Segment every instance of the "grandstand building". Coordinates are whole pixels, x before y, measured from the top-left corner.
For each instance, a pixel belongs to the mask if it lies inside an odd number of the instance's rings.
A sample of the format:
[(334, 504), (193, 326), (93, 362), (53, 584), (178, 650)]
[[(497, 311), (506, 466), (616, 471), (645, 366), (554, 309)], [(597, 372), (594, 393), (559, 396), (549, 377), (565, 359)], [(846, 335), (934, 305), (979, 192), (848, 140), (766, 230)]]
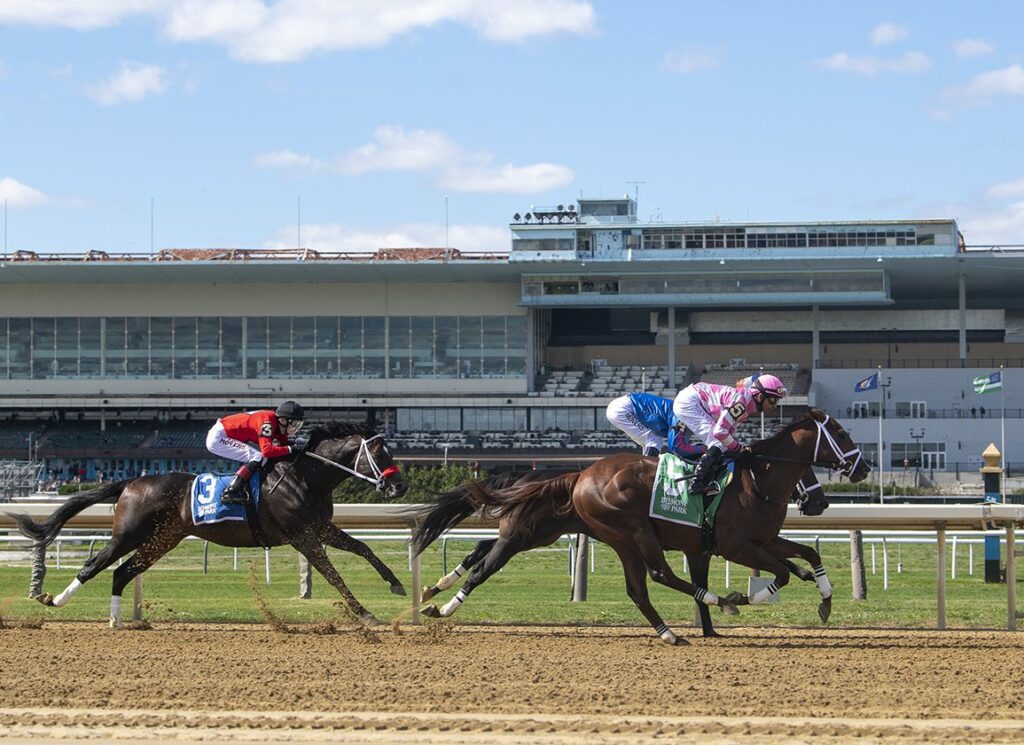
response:
[[(211, 421), (226, 412), (275, 405), (285, 398), (300, 400), (314, 418), (366, 419), (389, 432), (406, 458), (575, 462), (631, 443), (608, 429), (603, 409), (611, 398), (637, 389), (669, 396), (696, 379), (730, 383), (761, 368), (779, 374), (791, 389), (782, 418), (813, 404), (840, 417), (873, 461), (878, 458), (878, 413), (883, 408), (884, 468), (975, 469), (988, 442), (999, 442), (1002, 413), (1011, 466), (1023, 434), (1024, 301), (1018, 288), (1024, 267), (1024, 249), (966, 246), (954, 220), (787, 223), (654, 223), (638, 221), (635, 201), (627, 197), (533, 210), (512, 220), (510, 246), (491, 254), (464, 254), (454, 249), (389, 249), (357, 255), (311, 251), (165, 250), (153, 255), (42, 255), (18, 250), (0, 264), (0, 458), (44, 458), (51, 475), (112, 475), (209, 466), (202, 440)], [(1005, 367), (1003, 392), (976, 395), (970, 380)], [(881, 367), (880, 388), (855, 394), (854, 385)]]

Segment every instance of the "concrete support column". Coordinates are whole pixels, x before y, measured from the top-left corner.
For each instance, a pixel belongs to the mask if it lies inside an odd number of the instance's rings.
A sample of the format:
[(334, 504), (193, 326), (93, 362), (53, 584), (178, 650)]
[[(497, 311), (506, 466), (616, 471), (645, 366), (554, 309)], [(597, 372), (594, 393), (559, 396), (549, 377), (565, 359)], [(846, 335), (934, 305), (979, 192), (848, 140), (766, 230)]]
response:
[(967, 367), (967, 358), (966, 321), (966, 279), (964, 273), (959, 273), (959, 302), (958, 306), (959, 312), (959, 356), (961, 368)]
[(536, 310), (528, 307), (526, 319), (526, 356), (527, 388), (528, 392), (534, 392), (536, 388), (535, 384), (537, 371), (536, 366), (535, 338), (536, 334)]
[(669, 387), (674, 390), (677, 388), (676, 369), (676, 354), (675, 307), (671, 305), (668, 309), (668, 339), (667, 343), (668, 349), (668, 379)]
[(819, 364), (820, 356), (820, 309), (817, 304), (812, 307), (812, 370), (818, 368)]
[(863, 535), (861, 530), (851, 530), (850, 535), (850, 552), (852, 597), (856, 600), (867, 600), (867, 590), (865, 568), (863, 556)]
[(581, 533), (577, 535), (576, 540), (575, 561), (573, 569), (572, 596), (572, 602), (586, 602), (587, 598), (589, 539), (587, 535)]

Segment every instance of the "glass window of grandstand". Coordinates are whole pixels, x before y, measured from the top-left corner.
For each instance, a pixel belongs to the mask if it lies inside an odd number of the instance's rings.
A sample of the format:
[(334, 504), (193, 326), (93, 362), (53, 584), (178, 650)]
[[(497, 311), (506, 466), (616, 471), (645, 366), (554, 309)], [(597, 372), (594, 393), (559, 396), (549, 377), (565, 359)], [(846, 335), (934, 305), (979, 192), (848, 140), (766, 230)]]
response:
[(468, 408), (463, 410), (463, 424), (466, 431), (486, 432), (491, 431), (515, 431), (520, 432), (526, 430), (527, 412), (526, 408)]
[(592, 431), (595, 425), (595, 410), (591, 408), (535, 408), (531, 413), (530, 430), (535, 431), (547, 431), (551, 430), (570, 431), (577, 431), (581, 430)]
[(902, 402), (896, 402), (895, 407), (895, 414), (897, 418), (927, 418), (927, 403), (923, 401), (906, 401)]
[(397, 428), (399, 432), (436, 431), (442, 431), (453, 432), (462, 431), (461, 412), (459, 408), (410, 408), (410, 409), (397, 409)]
[(892, 443), (890, 468), (897, 470), (902, 468), (927, 469), (935, 469), (944, 470), (946, 466), (946, 458), (945, 443), (927, 442), (914, 442), (905, 443)]
[(0, 318), (0, 378), (37, 379), (88, 377), (180, 379), (369, 378), (499, 378), (525, 375), (526, 341), (526, 316), (441, 316), (347, 317), (326, 316), (258, 317), (208, 317)]
[(860, 449), (865, 461), (874, 469), (877, 469), (878, 461), (878, 447), (877, 443), (859, 443)]

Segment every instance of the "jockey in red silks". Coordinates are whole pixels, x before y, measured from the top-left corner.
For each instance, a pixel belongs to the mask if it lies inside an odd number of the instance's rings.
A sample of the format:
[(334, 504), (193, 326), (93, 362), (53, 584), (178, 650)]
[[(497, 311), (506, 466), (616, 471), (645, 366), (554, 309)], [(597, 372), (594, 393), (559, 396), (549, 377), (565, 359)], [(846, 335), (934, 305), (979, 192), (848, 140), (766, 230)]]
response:
[(755, 412), (769, 412), (775, 409), (779, 401), (787, 395), (786, 387), (776, 375), (760, 374), (739, 382), (742, 387), (736, 387), (699, 382), (686, 387), (676, 397), (673, 404), (673, 413), (708, 449), (698, 462), (689, 491), (693, 494), (704, 494), (708, 491), (724, 452), (741, 450), (741, 444), (733, 437), (737, 426)]
[(293, 401), (286, 401), (275, 410), (260, 410), (235, 414), (219, 419), (208, 432), (206, 443), (208, 450), (218, 456), (243, 463), (222, 495), (221, 502), (229, 504), (245, 503), (248, 497), (245, 486), (252, 474), (269, 459), (281, 457), (303, 449), (304, 443), (298, 441), (290, 442), (289, 438), (294, 437), (302, 426), (304, 415), (303, 407)]

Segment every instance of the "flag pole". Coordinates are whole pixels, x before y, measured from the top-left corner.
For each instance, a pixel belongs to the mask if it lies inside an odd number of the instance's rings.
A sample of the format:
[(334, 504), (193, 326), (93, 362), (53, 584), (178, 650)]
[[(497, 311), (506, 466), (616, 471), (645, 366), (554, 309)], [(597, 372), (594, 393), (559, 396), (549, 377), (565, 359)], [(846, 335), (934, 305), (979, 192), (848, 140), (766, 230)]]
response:
[(882, 366), (878, 365), (878, 386), (880, 393), (879, 420), (878, 421), (878, 461), (879, 483), (879, 492), (880, 504), (884, 504), (884, 480), (883, 476), (884, 472), (883, 447), (883, 416), (885, 392), (881, 377), (882, 371)]
[(1007, 458), (1005, 440), (1005, 374), (1004, 365), (1000, 365), (1000, 383), (1001, 405), (1001, 442), (1002, 462), (1003, 472), (1000, 479), (1000, 485), (1001, 499), (1002, 503), (1006, 503), (1006, 475), (1008, 462)]

